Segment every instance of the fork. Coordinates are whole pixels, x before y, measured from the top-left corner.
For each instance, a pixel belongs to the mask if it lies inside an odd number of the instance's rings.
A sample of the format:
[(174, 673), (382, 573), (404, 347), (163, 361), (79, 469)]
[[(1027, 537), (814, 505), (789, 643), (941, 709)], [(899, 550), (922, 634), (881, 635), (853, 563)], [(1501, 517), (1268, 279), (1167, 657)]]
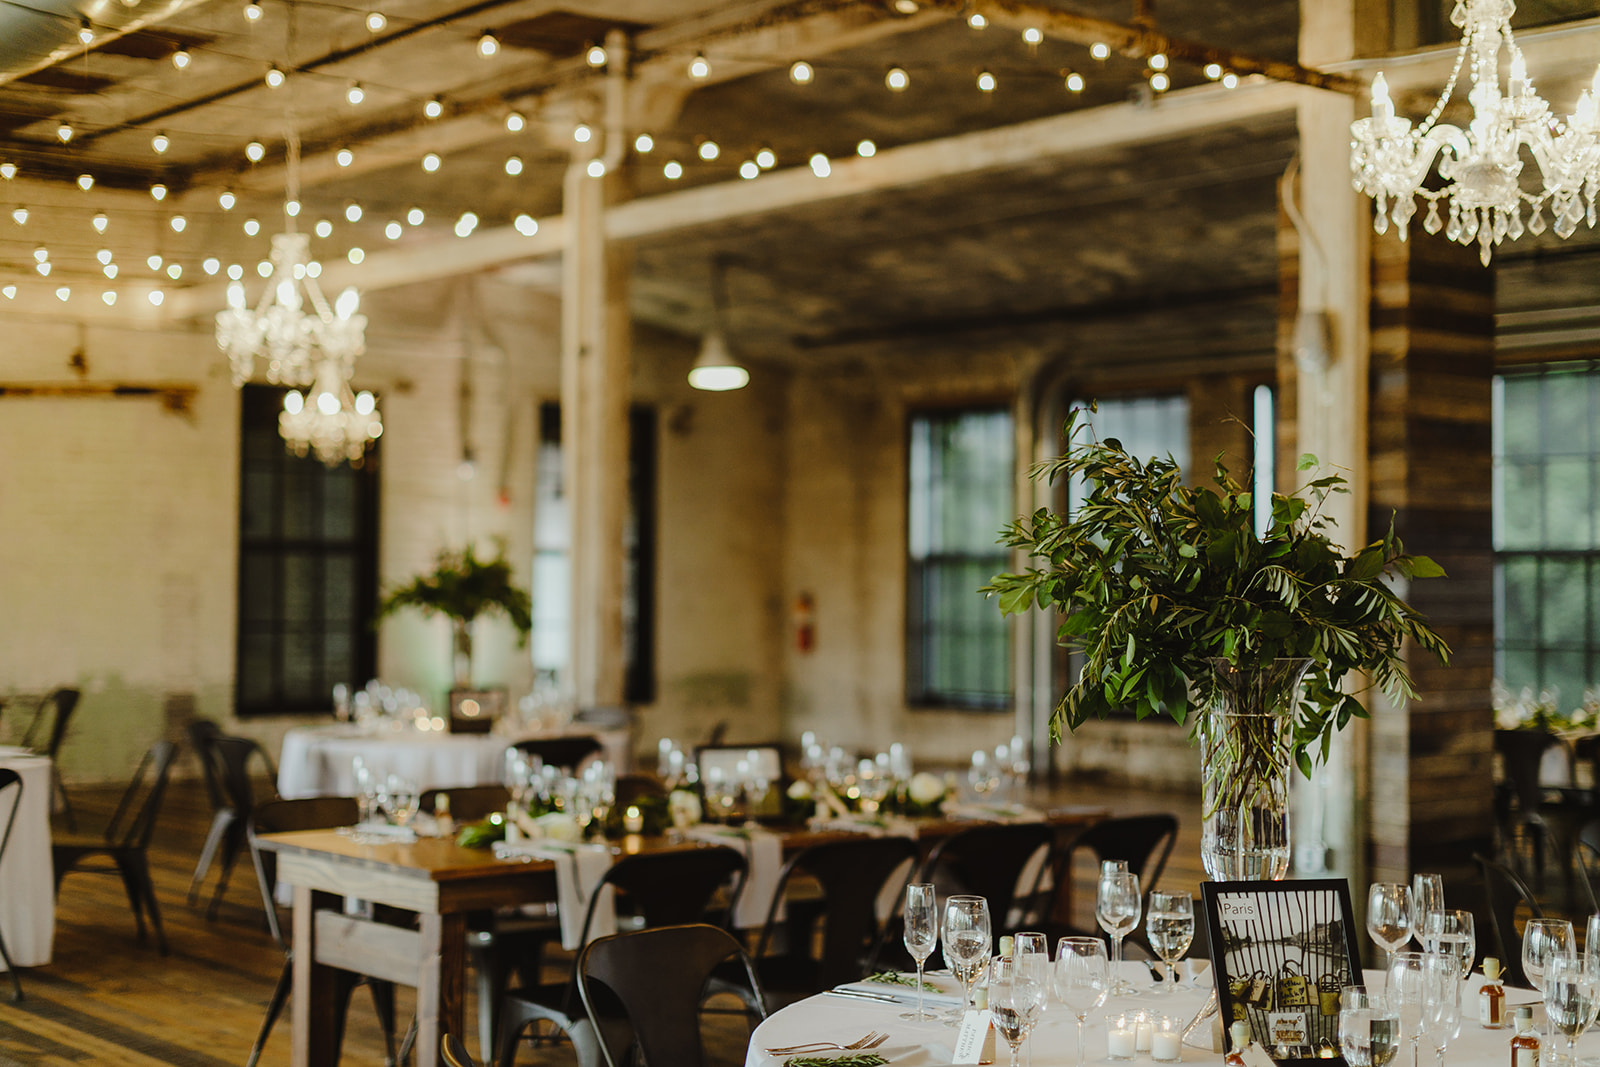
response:
[(875, 1048), (889, 1038), (887, 1033), (879, 1034), (876, 1030), (869, 1033), (854, 1043), (842, 1044), (824, 1041), (807, 1043), (791, 1046), (767, 1048), (767, 1054), (779, 1056), (809, 1052), (830, 1051), (836, 1050), (841, 1051), (865, 1050)]

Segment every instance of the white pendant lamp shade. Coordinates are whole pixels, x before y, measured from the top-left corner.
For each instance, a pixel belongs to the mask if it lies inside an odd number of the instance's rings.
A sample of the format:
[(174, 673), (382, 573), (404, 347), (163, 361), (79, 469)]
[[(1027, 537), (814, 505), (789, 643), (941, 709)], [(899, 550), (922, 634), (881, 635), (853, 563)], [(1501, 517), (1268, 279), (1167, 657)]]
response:
[(714, 327), (705, 335), (700, 352), (688, 375), (689, 384), (694, 388), (707, 391), (727, 391), (743, 388), (749, 381), (749, 371), (734, 358), (720, 327)]

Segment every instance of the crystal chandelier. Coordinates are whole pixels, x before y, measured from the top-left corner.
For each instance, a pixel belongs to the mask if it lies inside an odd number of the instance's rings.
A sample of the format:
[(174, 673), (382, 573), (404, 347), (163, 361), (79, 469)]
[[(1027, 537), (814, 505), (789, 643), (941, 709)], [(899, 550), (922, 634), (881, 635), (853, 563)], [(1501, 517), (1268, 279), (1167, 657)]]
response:
[[(1595, 197), (1600, 185), (1600, 71), (1578, 100), (1575, 112), (1563, 122), (1535, 91), (1509, 24), (1516, 5), (1510, 0), (1457, 0), (1450, 20), (1464, 31), (1454, 68), (1439, 99), (1418, 127), (1396, 114), (1381, 72), (1372, 84), (1372, 116), (1352, 123), (1352, 172), (1356, 188), (1375, 198), (1374, 230), (1384, 234), (1392, 220), (1404, 241), (1419, 197), (1428, 202), (1422, 228), (1468, 246), (1477, 241), (1482, 263), (1488, 265), (1495, 245), (1547, 229), (1546, 209), (1556, 236), (1568, 238), (1581, 222), (1596, 223)], [(1439, 121), (1465, 64), (1472, 86), (1467, 96), (1474, 115), (1465, 130)], [(1539, 169), (1543, 187), (1535, 194), (1522, 190), (1523, 146)], [(1502, 48), (1510, 56), (1506, 91), (1501, 92), (1499, 62)], [(1437, 156), (1442, 188), (1422, 187)], [(1524, 204), (1532, 209), (1525, 225)]]
[(359, 465), (368, 444), (379, 437), (383, 430), (373, 394), (367, 391), (352, 396), (347, 375), (335, 360), (327, 359), (318, 364), (313, 387), (306, 396), (294, 389), (285, 395), (283, 412), (279, 416), (280, 434), (297, 457), (311, 451), (330, 468), (346, 461)]

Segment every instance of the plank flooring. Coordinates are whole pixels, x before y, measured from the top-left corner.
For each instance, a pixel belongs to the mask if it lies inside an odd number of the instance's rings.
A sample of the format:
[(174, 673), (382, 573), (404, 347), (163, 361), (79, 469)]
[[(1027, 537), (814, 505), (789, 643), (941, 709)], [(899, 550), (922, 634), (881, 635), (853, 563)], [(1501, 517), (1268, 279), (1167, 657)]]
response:
[[(152, 944), (140, 946), (120, 880), (113, 874), (72, 873), (64, 881), (59, 899), (53, 963), (21, 971), (26, 999), (18, 1005), (9, 1000), (9, 983), (0, 982), (0, 1067), (79, 1067), (103, 1064), (130, 1067), (239, 1067), (249, 1054), (284, 959), (268, 934), (248, 855), (236, 869), (215, 922), (205, 919), (204, 904), (217, 877), (214, 869), (199, 908), (187, 907), (184, 897), (211, 815), (202, 787), (193, 782), (174, 782), (168, 793), (151, 853), (152, 873), (172, 952), (163, 959)], [(1162, 886), (1195, 888), (1202, 877), (1198, 859), (1198, 800), (1195, 796), (1076, 788), (1053, 790), (1053, 802), (1105, 804), (1119, 813), (1171, 810), (1180, 816), (1181, 833)], [(351, 1005), (342, 1063), (360, 1065), (383, 1063), (382, 1037), (365, 990), (357, 990)], [(737, 1016), (707, 1016), (707, 1052), (718, 1066), (742, 1064), (748, 1032)], [(101, 825), (117, 800), (116, 790), (80, 788), (71, 791), (82, 828)], [(261, 1061), (264, 1067), (283, 1067), (289, 1063), (289, 1021), (286, 1011), (274, 1030)], [(1092, 925), (1093, 873), (1086, 865), (1077, 871), (1075, 903), (1080, 925)], [(523, 1045), (517, 1064), (571, 1064), (570, 1048)], [(402, 1028), (415, 1004), (411, 989), (396, 990)], [(468, 1020), (476, 1019), (469, 983)], [(467, 1043), (476, 1052), (475, 1023)]]

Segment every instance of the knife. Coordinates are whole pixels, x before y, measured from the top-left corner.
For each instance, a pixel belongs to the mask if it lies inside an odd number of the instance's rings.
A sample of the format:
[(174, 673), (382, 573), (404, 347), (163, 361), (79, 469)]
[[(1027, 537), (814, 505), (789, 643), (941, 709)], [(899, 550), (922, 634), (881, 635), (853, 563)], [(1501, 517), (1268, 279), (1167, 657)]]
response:
[(853, 990), (832, 989), (823, 991), (823, 995), (831, 995), (850, 998), (863, 999), (894, 1004), (900, 1004), (899, 1000), (893, 996), (877, 994)]

